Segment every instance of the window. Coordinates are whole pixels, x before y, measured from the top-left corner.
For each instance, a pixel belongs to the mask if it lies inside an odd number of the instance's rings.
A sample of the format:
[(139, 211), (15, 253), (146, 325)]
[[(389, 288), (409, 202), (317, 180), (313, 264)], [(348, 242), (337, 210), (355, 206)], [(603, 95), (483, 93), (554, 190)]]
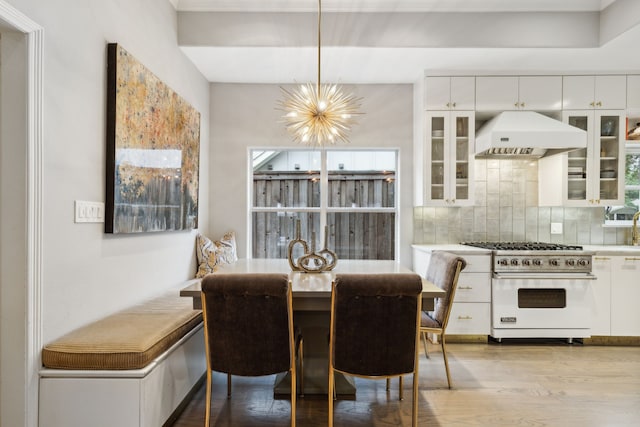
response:
[(296, 221), (300, 222), (301, 237), (318, 251), (324, 246), (325, 225), (328, 236), (328, 248), (336, 252), (339, 259), (394, 259), (396, 250), (396, 234), (397, 202), (396, 188), (397, 152), (393, 150), (268, 150), (253, 149), (250, 153), (252, 165), (251, 208), (250, 234), (252, 258), (286, 258), (289, 241), (296, 238)]
[(628, 143), (626, 150), (625, 187), (625, 206), (608, 206), (605, 210), (605, 224), (610, 225), (631, 225), (632, 217), (640, 209), (640, 144), (634, 143)]

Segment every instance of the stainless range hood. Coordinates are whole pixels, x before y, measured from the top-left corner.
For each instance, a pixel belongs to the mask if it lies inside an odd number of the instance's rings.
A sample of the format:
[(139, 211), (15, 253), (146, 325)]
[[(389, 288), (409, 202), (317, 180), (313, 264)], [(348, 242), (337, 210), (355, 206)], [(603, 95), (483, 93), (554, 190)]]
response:
[(494, 117), (478, 130), (475, 140), (475, 157), (494, 158), (538, 158), (587, 147), (587, 135), (585, 131), (539, 113), (531, 111), (505, 111)]

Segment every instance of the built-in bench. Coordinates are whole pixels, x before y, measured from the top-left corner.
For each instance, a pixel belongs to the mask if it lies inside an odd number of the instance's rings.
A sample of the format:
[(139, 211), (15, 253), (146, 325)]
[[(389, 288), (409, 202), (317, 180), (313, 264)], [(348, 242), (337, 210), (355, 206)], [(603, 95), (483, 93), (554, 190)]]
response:
[[(99, 320), (74, 331), (45, 346), (42, 352), (43, 368), (40, 372), (39, 427), (130, 427), (157, 427), (166, 424), (203, 377), (206, 367), (202, 313), (193, 309), (191, 299), (179, 296), (178, 289), (166, 294)], [(190, 281), (182, 284), (180, 288), (190, 285)]]

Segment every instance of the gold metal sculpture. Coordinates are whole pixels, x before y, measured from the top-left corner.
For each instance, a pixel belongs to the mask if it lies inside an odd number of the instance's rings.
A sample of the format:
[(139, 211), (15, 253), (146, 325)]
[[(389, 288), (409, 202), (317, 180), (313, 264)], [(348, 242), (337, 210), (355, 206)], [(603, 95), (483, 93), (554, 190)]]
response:
[[(288, 260), (292, 271), (297, 271), (309, 273), (318, 273), (330, 271), (337, 265), (338, 259), (336, 253), (328, 249), (328, 227), (325, 227), (324, 244), (324, 248), (318, 252), (315, 251), (316, 245), (315, 236), (315, 232), (312, 232), (311, 242), (310, 246), (305, 240), (301, 239), (300, 224), (300, 220), (296, 220), (296, 231), (295, 238), (291, 240), (288, 246)], [(303, 250), (303, 255), (294, 259), (294, 250), (299, 244)]]

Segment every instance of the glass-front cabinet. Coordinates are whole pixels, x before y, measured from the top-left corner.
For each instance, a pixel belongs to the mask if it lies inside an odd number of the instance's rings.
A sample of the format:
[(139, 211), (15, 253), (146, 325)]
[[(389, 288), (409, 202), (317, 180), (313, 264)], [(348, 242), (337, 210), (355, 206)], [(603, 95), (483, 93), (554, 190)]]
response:
[(431, 111), (426, 113), (424, 181), (425, 205), (438, 206), (456, 206), (471, 205), (473, 201), (473, 169), (472, 164), (475, 129), (475, 114), (471, 111)]
[(625, 119), (624, 112), (617, 110), (599, 110), (595, 111), (584, 110), (580, 111), (565, 111), (562, 118), (566, 123), (587, 131), (587, 148), (574, 151), (567, 153), (566, 176), (566, 192), (564, 196), (566, 206), (603, 206), (624, 203), (624, 180), (625, 168), (624, 163)]

